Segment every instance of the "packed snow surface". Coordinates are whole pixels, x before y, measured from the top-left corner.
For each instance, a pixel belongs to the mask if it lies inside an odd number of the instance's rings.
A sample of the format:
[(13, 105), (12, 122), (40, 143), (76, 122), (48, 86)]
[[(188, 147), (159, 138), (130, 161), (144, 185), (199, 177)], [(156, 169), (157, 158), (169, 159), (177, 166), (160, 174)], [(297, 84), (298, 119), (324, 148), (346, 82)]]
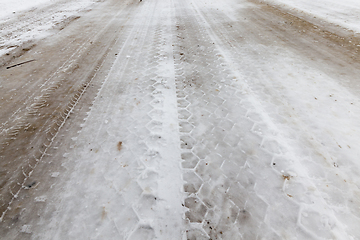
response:
[[(70, 147), (63, 149), (61, 143), (46, 146), (55, 154), (44, 157), (45, 172), (33, 172), (29, 179), (43, 179), (35, 184), (23, 186), (24, 198), (14, 196), (13, 208), (20, 213), (10, 220), (8, 236), (17, 236), (33, 239), (228, 239), (327, 239), (354, 240), (360, 238), (360, 162), (360, 125), (359, 70), (347, 62), (349, 58), (315, 34), (309, 38), (301, 31), (278, 27), (285, 22), (252, 2), (240, 0), (144, 0), (133, 2), (125, 7), (115, 3), (114, 9), (98, 6), (98, 15), (83, 15), (92, 19), (109, 13), (109, 20), (89, 38), (89, 43), (76, 43), (82, 49), (62, 64), (61, 72), (81, 70), (82, 66), (73, 56), (88, 55), (92, 46), (105, 44), (102, 38), (109, 32), (118, 34), (107, 56), (111, 63), (106, 74), (102, 73), (103, 65), (99, 63), (100, 81), (95, 74), (92, 81), (101, 83), (90, 109), (68, 110), (67, 114), (75, 119), (77, 114), (85, 114), (86, 118), (74, 121), (82, 128), (79, 132), (69, 133), (66, 126), (57, 133), (59, 139), (68, 139)], [(351, 2), (297, 1), (292, 7), (308, 9), (330, 21), (336, 16), (348, 16), (346, 21), (355, 23), (355, 9), (349, 16)], [(71, 33), (64, 31), (57, 36), (67, 38)], [(52, 167), (53, 161), (62, 163), (58, 168)], [(122, 27), (112, 28), (114, 22)], [(321, 3), (327, 10), (320, 10)]]

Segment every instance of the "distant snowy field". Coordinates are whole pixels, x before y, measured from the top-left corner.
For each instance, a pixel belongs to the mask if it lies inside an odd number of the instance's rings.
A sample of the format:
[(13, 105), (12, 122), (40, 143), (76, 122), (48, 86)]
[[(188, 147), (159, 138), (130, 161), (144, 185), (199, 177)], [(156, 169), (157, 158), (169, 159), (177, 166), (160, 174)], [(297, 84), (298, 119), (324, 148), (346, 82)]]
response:
[(294, 8), (304, 12), (312, 15), (316, 17), (341, 26), (345, 28), (350, 29), (360, 34), (360, 0), (266, 0), (267, 2), (276, 3), (283, 5), (288, 8)]

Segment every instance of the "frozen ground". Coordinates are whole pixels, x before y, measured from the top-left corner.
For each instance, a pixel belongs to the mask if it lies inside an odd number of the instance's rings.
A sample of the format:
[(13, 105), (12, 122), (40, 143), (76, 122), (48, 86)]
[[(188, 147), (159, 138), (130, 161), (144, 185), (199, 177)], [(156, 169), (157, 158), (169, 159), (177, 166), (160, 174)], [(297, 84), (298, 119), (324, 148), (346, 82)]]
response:
[[(7, 239), (271, 239), (360, 239), (360, 193), (359, 160), (360, 128), (359, 37), (351, 32), (331, 31), (315, 20), (308, 22), (279, 8), (258, 2), (241, 0), (163, 0), (123, 1), (109, 0), (99, 3), (52, 35), (37, 41), (27, 50), (21, 53), (11, 50), (0, 72), (1, 121), (0, 158), (0, 206), (1, 212), (0, 235)], [(36, 60), (16, 67), (10, 66), (30, 60)]]

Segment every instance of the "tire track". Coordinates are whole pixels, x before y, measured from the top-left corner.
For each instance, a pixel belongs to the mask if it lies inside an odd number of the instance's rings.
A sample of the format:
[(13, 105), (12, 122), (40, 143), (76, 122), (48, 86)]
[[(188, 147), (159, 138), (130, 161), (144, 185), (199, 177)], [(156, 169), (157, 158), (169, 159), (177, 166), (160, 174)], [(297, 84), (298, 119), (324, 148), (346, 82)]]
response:
[[(1, 179), (1, 205), (2, 219), (9, 208), (8, 207), (18, 195), (21, 189), (27, 188), (26, 182), (37, 165), (46, 154), (61, 128), (89, 86), (98, 72), (112, 47), (117, 41), (115, 35), (111, 32), (113, 28), (117, 26), (115, 20), (119, 15), (119, 11), (116, 15), (112, 16), (108, 21), (107, 25), (101, 31), (93, 30), (86, 34), (81, 45), (75, 51), (67, 61), (48, 78), (43, 79), (40, 89), (36, 91), (27, 99), (34, 102), (31, 105), (25, 102), (24, 105), (30, 105), (30, 106), (21, 111), (17, 111), (10, 126), (3, 133), (1, 155), (2, 178)], [(97, 43), (103, 35), (111, 36), (104, 46), (100, 45), (98, 47), (91, 49), (91, 42)], [(88, 64), (86, 59), (91, 54), (98, 55), (95, 61), (91, 60), (91, 64)], [(120, 8), (124, 7), (126, 3), (123, 3), (116, 6)], [(32, 69), (27, 67), (24, 71), (31, 70)], [(13, 74), (19, 70), (14, 69)], [(70, 87), (66, 86), (71, 83)], [(85, 65), (85, 69), (81, 67)]]
[[(262, 137), (255, 134), (252, 130), (255, 124), (262, 121), (255, 109), (244, 92), (235, 85), (236, 76), (226, 62), (223, 55), (201, 21), (194, 17), (194, 11), (186, 2), (176, 5), (178, 11), (175, 59), (178, 100), (182, 155), (182, 166), (185, 172), (183, 176), (185, 182), (184, 189), (187, 194), (184, 204), (188, 210), (185, 215), (187, 223), (187, 239), (254, 239), (264, 237), (268, 239), (273, 239), (279, 236), (263, 222), (269, 205), (258, 195), (254, 189), (258, 181), (264, 181), (257, 177), (259, 173), (254, 166), (260, 165), (264, 168), (262, 172), (269, 170), (272, 155), (259, 146), (265, 142)], [(281, 182), (281, 177), (272, 176), (276, 182)]]
[[(323, 192), (329, 193), (320, 182), (313, 179), (316, 171), (322, 172), (320, 165), (323, 160), (315, 155), (319, 154), (307, 155), (301, 149), (305, 141), (295, 142), (287, 132), (288, 125), (276, 123), (278, 112), (274, 112), (283, 104), (276, 102), (277, 95), (270, 95), (271, 87), (263, 85), (258, 79), (267, 79), (271, 69), (262, 74), (255, 66), (262, 68), (270, 64), (261, 58), (267, 57), (266, 46), (277, 45), (270, 41), (277, 42), (277, 34), (266, 36), (265, 31), (271, 32), (272, 28), (262, 31), (254, 26), (251, 20), (246, 20), (243, 28), (242, 20), (237, 21), (218, 10), (205, 7), (208, 3), (192, 2), (194, 19), (188, 22), (198, 22), (204, 30), (196, 30), (204, 33), (217, 47), (219, 54), (205, 53), (211, 67), (211, 55), (219, 56), (221, 61), (218, 65), (230, 70), (234, 89), (242, 89), (241, 94), (236, 94), (240, 99), (232, 98), (230, 102), (241, 102), (242, 110), (250, 121), (244, 121), (246, 127), (242, 130), (222, 127), (225, 132), (233, 132), (229, 137), (216, 131), (217, 125), (207, 126), (208, 131), (218, 134), (218, 143), (214, 142), (209, 150), (204, 150), (209, 153), (227, 149), (218, 155), (217, 163), (219, 167), (211, 166), (214, 157), (208, 157), (204, 166), (199, 165), (202, 159), (194, 150), (198, 141), (192, 134), (199, 128), (196, 124), (194, 110), (182, 115), (187, 119), (190, 115), (192, 127), (187, 127), (190, 137), (185, 141), (193, 143), (182, 147), (192, 150), (185, 156), (189, 160), (186, 167), (195, 169), (195, 173), (184, 177), (189, 179), (185, 189), (191, 194), (184, 204), (189, 208), (186, 216), (191, 223), (188, 238), (229, 239), (235, 236), (242, 239), (262, 238), (275, 239), (293, 236), (300, 239), (314, 239), (346, 236), (350, 238), (357, 235), (357, 230), (352, 227), (348, 231), (341, 220), (344, 217), (335, 213), (340, 209), (328, 201)], [(220, 105), (227, 100), (223, 98), (215, 103), (210, 111), (205, 113), (204, 116), (215, 111), (214, 118), (219, 108), (225, 113), (221, 117), (237, 123), (244, 115), (235, 117), (230, 114), (240, 110), (228, 103), (226, 110)], [(332, 172), (326, 182), (334, 181), (345, 188), (344, 194), (357, 195), (355, 185), (344, 186), (341, 182), (345, 175), (329, 166), (324, 166), (327, 172)], [(188, 77), (183, 83), (191, 87), (194, 82), (195, 66), (181, 74)], [(191, 51), (180, 53), (180, 60), (198, 65), (200, 61), (185, 57), (198, 52), (192, 48)], [(357, 210), (345, 207), (341, 211), (356, 222)], [(242, 160), (231, 159), (234, 149), (241, 150), (246, 161)], [(245, 136), (251, 139), (246, 143), (240, 141), (243, 130), (248, 131)], [(202, 38), (199, 36), (182, 45), (193, 45)], [(301, 163), (316, 165), (316, 170), (308, 174), (309, 168)], [(329, 161), (333, 159), (330, 153), (322, 150), (323, 157)], [(226, 185), (222, 180), (214, 181), (220, 176), (230, 179)], [(331, 226), (321, 222), (321, 216), (331, 222)], [(255, 18), (254, 22), (260, 25), (265, 24), (261, 19)], [(231, 182), (233, 177), (239, 185), (235, 189)], [(228, 87), (220, 86), (220, 92), (228, 91)], [(191, 109), (190, 95), (186, 99), (190, 104), (187, 110)], [(191, 27), (185, 25), (184, 29), (196, 28), (193, 23)], [(308, 150), (317, 152), (318, 145)], [(182, 37), (185, 41), (192, 38), (186, 35)], [(203, 142), (207, 142), (213, 137), (209, 135)], [(205, 78), (210, 79), (217, 75), (213, 74)], [(219, 181), (224, 192), (219, 191)], [(198, 87), (203, 89), (205, 84), (201, 83)], [(229, 144), (221, 147), (221, 141)], [(256, 207), (252, 208), (252, 202), (256, 202)], [(244, 13), (245, 19), (252, 18)], [(253, 149), (248, 151), (249, 142)], [(323, 209), (333, 209), (326, 213)], [(204, 9), (196, 6), (201, 3)], [(246, 11), (259, 11), (250, 8)], [(198, 95), (197, 101), (204, 95)], [(211, 172), (211, 167), (218, 170)], [(210, 101), (204, 103), (209, 106)], [(230, 159), (229, 163), (223, 159)], [(311, 188), (315, 191), (306, 191)], [(199, 74), (198, 78), (204, 78)], [(216, 81), (219, 85), (222, 81)], [(209, 125), (213, 120), (209, 119)], [(307, 219), (310, 215), (312, 220)]]
[[(27, 208), (21, 214), (13, 217), (18, 218), (17, 227), (26, 226), (31, 238), (46, 238), (50, 232), (54, 239), (77, 238), (136, 239), (150, 239), (156, 237), (163, 239), (174, 239), (181, 235), (181, 177), (178, 158), (179, 144), (177, 135), (171, 135), (177, 128), (176, 98), (175, 94), (172, 51), (171, 36), (172, 13), (165, 11), (160, 16), (158, 12), (171, 5), (170, 1), (145, 2), (134, 9), (129, 9), (129, 17), (128, 31), (120, 37), (124, 40), (115, 62), (106, 79), (102, 85), (80, 133), (74, 140), (73, 148), (67, 150), (64, 162), (69, 162), (67, 173), (70, 177), (62, 176), (49, 188), (45, 188), (42, 182), (29, 198), (34, 199), (46, 195), (46, 203), (34, 203), (25, 199), (13, 205)], [(42, 216), (38, 219), (34, 219), (34, 212)], [(169, 188), (172, 188), (174, 195), (168, 195)], [(176, 171), (172, 168), (177, 168), (177, 176), (172, 175)], [(74, 187), (74, 181), (80, 183)], [(13, 229), (10, 234), (16, 235)], [(56, 217), (48, 217), (54, 213)]]

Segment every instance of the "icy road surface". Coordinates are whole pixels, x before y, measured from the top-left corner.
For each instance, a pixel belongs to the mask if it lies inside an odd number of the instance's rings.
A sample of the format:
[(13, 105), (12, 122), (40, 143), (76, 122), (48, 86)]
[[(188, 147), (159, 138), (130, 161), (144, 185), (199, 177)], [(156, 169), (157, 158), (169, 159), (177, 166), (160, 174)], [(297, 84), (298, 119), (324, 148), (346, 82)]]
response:
[[(241, 0), (162, 0), (124, 1), (108, 0), (96, 4), (44, 39), (35, 41), (28, 48), (14, 47), (3, 60), (0, 75), (0, 215), (0, 235), (2, 239), (198, 239), (344, 239), (360, 239), (360, 147), (360, 79), (359, 36), (330, 24), (294, 15), (266, 3)], [(3, 29), (11, 29), (10, 25), (4, 24)], [(39, 16), (40, 22), (47, 18)]]

